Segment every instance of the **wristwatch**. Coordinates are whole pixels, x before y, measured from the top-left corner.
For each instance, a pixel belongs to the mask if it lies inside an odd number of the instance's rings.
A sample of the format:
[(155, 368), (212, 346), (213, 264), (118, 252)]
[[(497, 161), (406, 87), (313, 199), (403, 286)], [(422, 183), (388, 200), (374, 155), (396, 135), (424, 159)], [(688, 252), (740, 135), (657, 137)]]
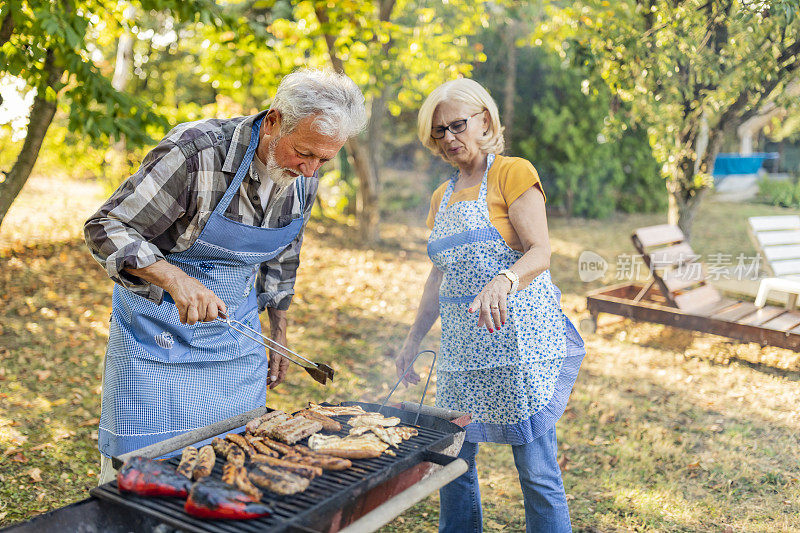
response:
[(504, 269), (499, 272), (499, 275), (504, 275), (511, 283), (511, 287), (508, 294), (513, 294), (517, 290), (519, 283), (519, 276), (514, 272), (508, 269)]

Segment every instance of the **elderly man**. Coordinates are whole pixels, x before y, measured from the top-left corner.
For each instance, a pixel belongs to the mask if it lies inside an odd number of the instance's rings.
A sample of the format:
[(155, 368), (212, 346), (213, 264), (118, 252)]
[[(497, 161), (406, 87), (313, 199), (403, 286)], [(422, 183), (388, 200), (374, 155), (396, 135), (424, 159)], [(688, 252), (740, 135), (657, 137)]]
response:
[(104, 378), (98, 445), (102, 454), (101, 482), (113, 476), (109, 456), (122, 454), (265, 404), (267, 387), (273, 388), (284, 379), (288, 362), (271, 350), (268, 359), (262, 346), (215, 319), (226, 315), (260, 330), (259, 311), (268, 310), (271, 337), (285, 345), (288, 308), (292, 297), (303, 233), (318, 187), (317, 169), (336, 155), (347, 139), (362, 130), (366, 121), (364, 98), (355, 84), (346, 76), (324, 71), (300, 70), (283, 78), (269, 110), (249, 117), (204, 120), (178, 125), (145, 158), (140, 167), (85, 224), (85, 239), (92, 253), (115, 282)]

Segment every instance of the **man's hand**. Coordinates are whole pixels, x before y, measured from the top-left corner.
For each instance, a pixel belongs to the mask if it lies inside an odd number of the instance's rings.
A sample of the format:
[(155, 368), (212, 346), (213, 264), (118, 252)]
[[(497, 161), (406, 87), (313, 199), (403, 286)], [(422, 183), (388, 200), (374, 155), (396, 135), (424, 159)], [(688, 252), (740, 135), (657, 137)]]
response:
[[(269, 362), (268, 385), (271, 390), (284, 381), (289, 364), (288, 360), (275, 351), (270, 349), (269, 352)], [(287, 322), (286, 315), (286, 311), (269, 308), (267, 309), (270, 322), (270, 338), (284, 346), (288, 346), (286, 334), (286, 328)]]
[(172, 298), (179, 312), (180, 321), (185, 324), (192, 325), (199, 321), (211, 322), (227, 312), (225, 303), (203, 284), (180, 269), (164, 260), (160, 260), (150, 266), (138, 269), (126, 268), (126, 271), (166, 290)]
[(199, 321), (208, 322), (214, 321), (221, 315), (226, 315), (226, 305), (220, 298), (199, 281), (185, 274), (182, 278), (176, 280), (164, 288), (174, 300), (179, 312), (180, 322), (191, 325)]

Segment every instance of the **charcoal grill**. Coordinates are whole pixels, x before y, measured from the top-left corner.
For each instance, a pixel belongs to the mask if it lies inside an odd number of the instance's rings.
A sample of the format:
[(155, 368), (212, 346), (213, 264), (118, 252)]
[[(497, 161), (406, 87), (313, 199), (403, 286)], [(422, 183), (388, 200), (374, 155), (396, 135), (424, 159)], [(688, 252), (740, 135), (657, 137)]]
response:
[[(261, 532), (330, 531), (333, 522), (342, 520), (342, 509), (346, 510), (372, 489), (389, 482), (400, 474), (425, 462), (446, 465), (454, 461), (454, 457), (440, 453), (455, 443), (457, 434), (463, 438), (463, 429), (457, 425), (437, 417), (421, 414), (415, 426), (419, 431), (418, 435), (401, 443), (395, 451), (396, 458), (384, 454), (377, 458), (353, 460), (353, 467), (343, 471), (325, 471), (323, 475), (315, 478), (304, 492), (288, 496), (278, 496), (266, 491), (262, 501), (272, 507), (274, 514), (262, 518), (239, 521), (209, 520), (197, 519), (186, 514), (183, 509), (184, 500), (165, 498), (147, 498), (128, 493), (120, 493), (115, 480), (91, 490), (91, 494), (100, 499), (115, 503), (135, 513), (143, 513), (171, 526), (187, 532)], [(393, 407), (384, 407), (381, 411), (385, 416), (398, 416), (404, 425), (411, 425), (418, 414)], [(368, 411), (376, 411), (380, 405), (347, 401), (344, 405), (359, 405)], [(219, 480), (224, 461), (218, 457), (211, 475)], [(338, 434), (344, 436), (348, 433), (347, 416), (336, 417), (344, 426)], [(168, 459), (169, 465), (178, 466), (180, 457)]]

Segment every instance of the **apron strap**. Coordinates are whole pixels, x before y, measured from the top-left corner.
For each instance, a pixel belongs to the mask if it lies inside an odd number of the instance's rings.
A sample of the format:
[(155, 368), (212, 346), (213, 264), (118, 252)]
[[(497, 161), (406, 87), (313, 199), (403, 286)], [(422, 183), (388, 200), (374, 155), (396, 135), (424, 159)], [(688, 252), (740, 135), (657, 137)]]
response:
[(490, 153), (487, 157), (487, 167), (482, 178), (478, 200), (485, 206), (487, 207), (487, 213), (488, 211), (488, 206), (486, 205), (486, 201), (488, 185), (488, 173), (495, 159), (495, 154)]
[(306, 193), (307, 189), (306, 178), (301, 174), (295, 181), (295, 193), (298, 197), (300, 212), (300, 218), (304, 217), (306, 198)]
[(213, 212), (223, 215), (227, 209), (233, 197), (238, 190), (243, 181), (244, 177), (249, 170), (259, 142), (258, 136), (263, 116), (254, 122), (251, 132), (251, 138), (247, 149), (232, 181), (225, 193), (223, 197), (217, 205)]

